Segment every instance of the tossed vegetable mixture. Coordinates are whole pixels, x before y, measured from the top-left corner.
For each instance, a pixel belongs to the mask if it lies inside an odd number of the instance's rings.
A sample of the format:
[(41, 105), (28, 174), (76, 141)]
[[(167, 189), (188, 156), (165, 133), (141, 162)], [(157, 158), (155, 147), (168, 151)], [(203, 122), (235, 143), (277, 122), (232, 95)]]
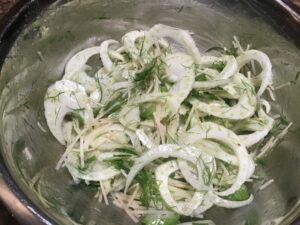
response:
[[(273, 145), (278, 137), (273, 135), (272, 144), (266, 137), (276, 122), (269, 114), (271, 105), (261, 97), (272, 81), (272, 65), (267, 55), (260, 51), (248, 48), (244, 50), (235, 37), (232, 48), (212, 48), (219, 56), (200, 53), (189, 31), (179, 29), (159, 24), (146, 31), (137, 30), (126, 33), (119, 42), (115, 40), (105, 40), (98, 46), (85, 49), (77, 53), (68, 61), (63, 78), (50, 86), (45, 97), (45, 114), (50, 131), (61, 144), (66, 146), (66, 150), (59, 161), (57, 167), (66, 166), (76, 183), (84, 180), (87, 184), (99, 184), (99, 200), (109, 204), (109, 198), (117, 206), (123, 208), (133, 221), (137, 222), (141, 219), (144, 224), (180, 224), (180, 215), (202, 219), (204, 212), (214, 206), (236, 208), (250, 204), (253, 199), (246, 186), (250, 182), (255, 170), (254, 156), (263, 156)], [(209, 220), (201, 220), (182, 224), (215, 224)], [(286, 126), (277, 136), (284, 135), (290, 126)]]

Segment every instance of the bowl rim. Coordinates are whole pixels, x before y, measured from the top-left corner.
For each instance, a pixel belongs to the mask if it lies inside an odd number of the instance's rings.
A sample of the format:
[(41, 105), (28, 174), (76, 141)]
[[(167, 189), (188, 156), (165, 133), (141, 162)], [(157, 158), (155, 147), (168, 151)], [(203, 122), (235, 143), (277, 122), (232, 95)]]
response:
[[(1, 70), (5, 59), (11, 47), (20, 33), (23, 29), (25, 25), (33, 21), (38, 16), (41, 11), (54, 2), (58, 2), (60, 0), (19, 0), (0, 21), (0, 72)], [(259, 10), (265, 10), (269, 13), (270, 21), (277, 29), (281, 29), (282, 25), (287, 25), (288, 30), (280, 30), (286, 33), (295, 43), (300, 48), (300, 21), (298, 21), (292, 16), (290, 11), (283, 7), (282, 0), (268, 0), (262, 3), (258, 0), (253, 0), (249, 1), (239, 0), (243, 3), (251, 7), (259, 14), (260, 14)], [(50, 225), (59, 225), (52, 218), (45, 213), (28, 197), (26, 195), (17, 184), (7, 166), (2, 154), (0, 152), (0, 175), (3, 179), (9, 190), (34, 217), (37, 223), (37, 224)], [(285, 21), (281, 21), (282, 16), (288, 16), (289, 20)], [(295, 225), (300, 223), (300, 214), (299, 217), (294, 221)], [(14, 207), (5, 202), (3, 203), (8, 204), (9, 209), (14, 212)], [(259, 7), (253, 7), (256, 3)], [(1, 195), (1, 189), (0, 191), (0, 197)]]
[[(0, 21), (0, 71), (1, 71), (5, 59), (11, 47), (22, 30), (23, 30), (24, 26), (34, 20), (41, 10), (45, 8), (56, 0), (19, 0), (4, 16)], [(53, 219), (44, 213), (40, 207), (39, 207), (28, 197), (26, 195), (17, 184), (7, 166), (2, 154), (0, 154), (0, 175), (8, 189), (7, 191), (11, 192), (30, 214), (31, 214), (35, 224), (48, 225), (58, 225)], [(10, 203), (4, 201), (4, 203), (14, 215), (15, 214), (18, 221), (24, 223), (18, 216), (18, 212), (15, 211), (14, 206)], [(0, 191), (0, 197), (1, 195), (1, 189)]]

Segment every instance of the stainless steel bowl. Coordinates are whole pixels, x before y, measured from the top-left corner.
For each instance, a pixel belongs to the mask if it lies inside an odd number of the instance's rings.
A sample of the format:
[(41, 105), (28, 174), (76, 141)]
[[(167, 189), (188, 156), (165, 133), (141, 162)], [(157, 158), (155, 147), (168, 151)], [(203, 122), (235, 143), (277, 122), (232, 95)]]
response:
[[(0, 55), (2, 67), (0, 79), (0, 128), (1, 160), (0, 169), (7, 186), (2, 186), (2, 198), (8, 202), (12, 197), (15, 209), (21, 208), (27, 212), (23, 218), (28, 219), (30, 224), (69, 224), (75, 223), (108, 225), (112, 224), (133, 224), (126, 214), (112, 205), (108, 206), (98, 203), (94, 196), (96, 190), (88, 186), (74, 184), (66, 169), (55, 170), (54, 168), (64, 149), (54, 138), (49, 131), (44, 117), (43, 97), (48, 86), (62, 76), (65, 63), (75, 52), (92, 45), (97, 45), (103, 40), (108, 38), (119, 39), (126, 31), (134, 29), (146, 29), (157, 23), (162, 23), (191, 30), (194, 38), (202, 52), (212, 46), (229, 46), (233, 35), (237, 35), (244, 44), (251, 43), (254, 47), (267, 53), (272, 61), (275, 75), (274, 84), (279, 84), (292, 80), (300, 69), (300, 53), (299, 47), (300, 38), (299, 25), (291, 22), (291, 17), (269, 3), (270, 2), (230, 0), (155, 0), (151, 1), (141, 0), (104, 0), (36, 1), (21, 1), (5, 22), (0, 37)], [(300, 214), (299, 198), (300, 194), (300, 132), (298, 128), (300, 124), (300, 82), (276, 92), (277, 102), (272, 103), (274, 113), (284, 113), (294, 124), (293, 129), (268, 157), (266, 166), (257, 168), (257, 173), (266, 178), (275, 180), (274, 184), (262, 191), (258, 191), (259, 181), (251, 187), (256, 199), (251, 205), (235, 210), (230, 210), (214, 207), (204, 215), (213, 220), (219, 225), (229, 225), (262, 224), (271, 219), (285, 216), (281, 224), (291, 224)], [(6, 189), (11, 190), (3, 194)]]

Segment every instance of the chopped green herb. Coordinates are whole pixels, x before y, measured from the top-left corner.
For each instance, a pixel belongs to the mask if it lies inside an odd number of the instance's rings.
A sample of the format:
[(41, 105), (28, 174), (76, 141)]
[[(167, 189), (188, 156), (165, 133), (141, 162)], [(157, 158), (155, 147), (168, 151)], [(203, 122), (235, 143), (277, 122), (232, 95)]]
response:
[(86, 172), (97, 159), (97, 158), (96, 156), (92, 156), (84, 160), (84, 166), (82, 167), (80, 166), (77, 168), (79, 172), (84, 173)]
[(255, 161), (255, 162), (257, 165), (266, 166), (267, 165), (266, 160), (265, 158), (257, 158)]
[(220, 72), (224, 69), (225, 65), (226, 64), (222, 61), (217, 61), (213, 63), (209, 66), (209, 68), (214, 69)]
[(123, 56), (125, 60), (125, 62), (129, 62), (132, 61), (132, 57), (130, 53), (129, 52), (125, 52), (124, 54), (123, 52)]
[(123, 93), (120, 93), (115, 96), (117, 97), (115, 97), (109, 101), (109, 102), (105, 104), (104, 108), (105, 112), (105, 115), (110, 114), (111, 114), (120, 110), (123, 104), (127, 101), (127, 96), (125, 95), (124, 97)]
[(132, 167), (133, 163), (133, 162), (128, 160), (122, 159), (112, 159), (114, 160), (110, 160), (107, 162), (118, 170), (122, 170), (127, 173), (129, 172), (131, 167)]
[(139, 56), (142, 56), (143, 55), (143, 51), (145, 39), (145, 34), (144, 37), (143, 37), (140, 49)]
[(139, 105), (140, 115), (141, 120), (145, 120), (153, 118), (153, 113), (155, 112), (156, 108), (155, 104), (147, 103), (145, 104), (141, 104)]
[(156, 66), (157, 58), (154, 59), (149, 63), (145, 65), (143, 70), (135, 74), (135, 76), (134, 81), (138, 82), (139, 81), (144, 81), (150, 78), (151, 78), (152, 73), (155, 66)]
[(59, 96), (65, 92), (59, 92), (59, 93), (53, 96), (46, 96), (46, 99), (49, 99), (58, 100)]
[(137, 155), (136, 152), (135, 153), (132, 149), (124, 148), (116, 148), (115, 151), (124, 153), (133, 155)]
[(78, 111), (76, 110), (75, 109), (72, 113), (71, 111), (70, 117), (78, 121), (78, 124), (80, 128), (83, 128), (85, 124), (84, 125), (84, 120), (83, 111), (82, 111), (78, 109)]
[(206, 74), (202, 73), (200, 74), (195, 77), (195, 81), (207, 81), (208, 80), (206, 76)]
[(161, 205), (163, 201), (160, 195), (154, 176), (151, 171), (147, 170), (148, 169), (144, 169), (140, 171), (140, 172), (135, 178), (136, 180), (139, 184), (141, 188), (141, 195), (140, 199), (144, 207), (149, 207), (151, 202), (157, 206), (158, 208), (160, 203), (160, 205)]
[(247, 200), (250, 196), (249, 192), (246, 186), (244, 185), (242, 185), (241, 188), (234, 193), (228, 196), (224, 197), (226, 199), (233, 201), (243, 201)]
[(214, 95), (208, 92), (199, 91), (195, 90), (192, 90), (189, 95), (189, 97), (193, 97), (199, 99), (209, 101), (214, 100), (218, 100), (218, 98)]

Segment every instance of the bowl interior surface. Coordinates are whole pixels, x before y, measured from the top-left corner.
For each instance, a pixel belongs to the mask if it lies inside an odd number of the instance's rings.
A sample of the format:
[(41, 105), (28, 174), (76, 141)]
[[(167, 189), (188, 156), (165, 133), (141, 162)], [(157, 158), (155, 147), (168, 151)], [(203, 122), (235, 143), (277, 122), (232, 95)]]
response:
[[(59, 1), (42, 11), (35, 21), (27, 25), (18, 37), (5, 60), (0, 76), (0, 127), (1, 153), (10, 172), (20, 188), (34, 204), (59, 224), (85, 223), (106, 225), (113, 224), (134, 224), (125, 213), (111, 204), (107, 206), (98, 202), (94, 196), (98, 190), (84, 184), (75, 184), (65, 167), (56, 172), (55, 167), (65, 148), (57, 142), (50, 132), (45, 121), (43, 103), (45, 93), (49, 85), (61, 78), (66, 61), (79, 50), (100, 44), (105, 39), (120, 39), (127, 31), (138, 29), (148, 29), (155, 24), (161, 23), (190, 30), (201, 52), (213, 46), (226, 46), (230, 47), (233, 35), (237, 35), (244, 46), (248, 44), (268, 54), (273, 64), (274, 86), (293, 80), (299, 68), (300, 51), (291, 40), (270, 25), (241, 1), (205, 0), (156, 0), (152, 1), (134, 0), (76, 0), (64, 2)], [(261, 224), (289, 213), (289, 217), (284, 217), (283, 224), (289, 224), (300, 212), (298, 205), (300, 192), (300, 140), (299, 136), (300, 116), (300, 83), (275, 91), (277, 101), (272, 103), (272, 114), (285, 114), (293, 124), (292, 130), (267, 158), (265, 166), (257, 168), (256, 174), (264, 178), (250, 186), (255, 199), (249, 206), (238, 209), (229, 209), (214, 207), (205, 214), (205, 218), (212, 219), (219, 225), (230, 225)], [(265, 190), (258, 191), (261, 183), (274, 178), (274, 183)], [(269, 100), (267, 92), (264, 97)]]

